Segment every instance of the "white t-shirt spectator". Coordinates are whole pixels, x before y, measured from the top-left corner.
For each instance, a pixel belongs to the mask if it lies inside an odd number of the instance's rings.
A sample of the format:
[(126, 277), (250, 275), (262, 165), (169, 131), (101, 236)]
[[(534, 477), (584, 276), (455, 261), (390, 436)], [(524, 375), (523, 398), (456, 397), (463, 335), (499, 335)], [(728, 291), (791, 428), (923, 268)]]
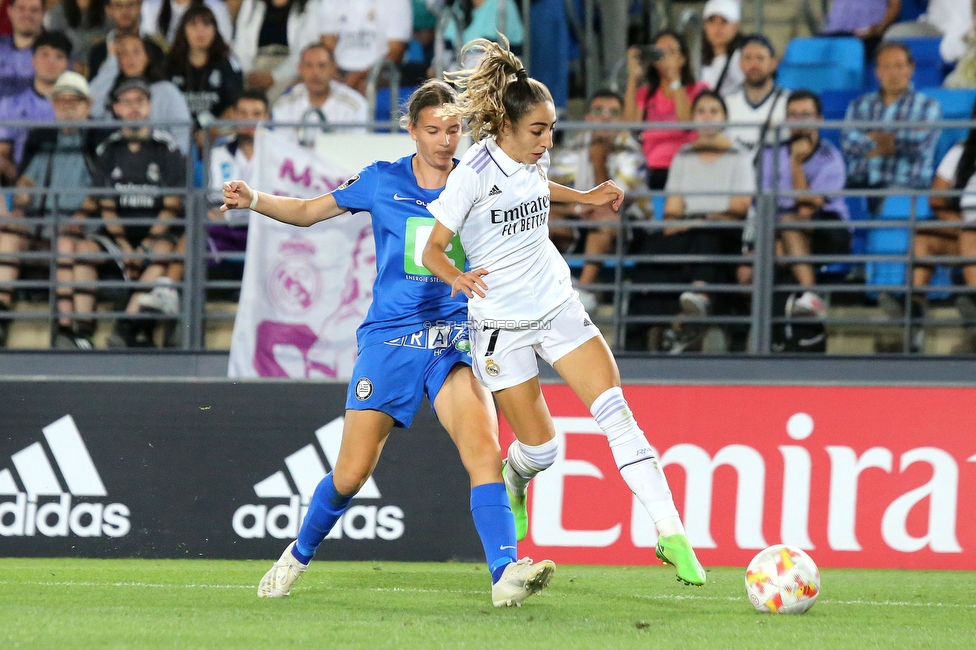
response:
[[(247, 183), (252, 183), (254, 168), (254, 160), (246, 157), (240, 149), (236, 140), (231, 140), (225, 144), (212, 149), (210, 159), (210, 175), (209, 179), (210, 195), (210, 203), (213, 207), (223, 203), (223, 183), (232, 180), (241, 180)], [(250, 213), (248, 208), (228, 210), (223, 213), (225, 219), (229, 225), (238, 226), (247, 226)]]
[[(734, 146), (713, 160), (705, 162), (695, 150), (693, 144), (683, 146), (675, 156), (672, 162), (665, 189), (668, 194), (681, 195), (685, 202), (685, 216), (699, 215), (729, 211), (732, 196), (741, 196), (754, 194), (756, 187), (756, 180), (751, 153), (740, 147)], [(721, 195), (702, 195), (695, 192), (726, 192)], [(707, 184), (703, 184), (703, 179), (707, 179)]]
[(709, 88), (718, 92), (723, 98), (727, 98), (741, 89), (745, 79), (745, 75), (741, 68), (741, 49), (736, 49), (733, 53), (720, 89), (715, 89), (729, 59), (727, 55), (719, 55), (714, 57), (711, 64), (702, 66), (700, 80), (707, 84)]
[[(937, 168), (936, 175), (955, 188), (956, 174), (964, 148), (964, 144), (955, 144), (946, 154)], [(964, 222), (969, 223), (976, 222), (976, 173), (968, 179), (960, 200), (960, 205)]]
[[(307, 88), (303, 83), (299, 83), (283, 95), (274, 105), (271, 118), (275, 122), (306, 123), (310, 125), (308, 130), (312, 138), (322, 122), (341, 124), (364, 123), (368, 122), (368, 104), (364, 97), (355, 90), (337, 81), (331, 81), (329, 95), (323, 106), (316, 108), (311, 105)], [(286, 127), (275, 129), (297, 142), (306, 143), (302, 133), (303, 129)], [(366, 133), (368, 129), (364, 126), (343, 128), (342, 131), (348, 133)]]
[[(183, 16), (189, 8), (191, 1), (181, 5), (169, 0), (144, 0), (141, 9), (141, 32), (145, 34), (157, 34), (171, 44), (175, 38), (176, 31)], [(230, 44), (233, 39), (233, 23), (226, 5), (222, 0), (204, 0), (204, 4), (214, 13), (219, 33), (226, 43)], [(172, 12), (166, 35), (159, 32), (158, 25), (159, 15), (162, 9), (164, 1), (169, 1)]]
[[(296, 79), (301, 52), (307, 45), (319, 41), (321, 31), (319, 24), (321, 9), (319, 0), (309, 0), (301, 13), (298, 9), (297, 4), (293, 2), (287, 21), (288, 57), (271, 72), (275, 82), (290, 81)], [(267, 11), (267, 4), (262, 0), (243, 0), (237, 17), (236, 32), (232, 47), (235, 54), (240, 61), (245, 76), (254, 71), (254, 62), (259, 50), (260, 33)]]
[(320, 23), (323, 35), (336, 35), (338, 38), (334, 55), (337, 66), (344, 71), (361, 71), (371, 68), (373, 64), (388, 53), (388, 41), (409, 42), (412, 36), (412, 11), (411, 0), (322, 0)]
[[(786, 115), (786, 107), (790, 91), (779, 86), (775, 86), (759, 105), (752, 105), (746, 96), (744, 89), (725, 98), (728, 111), (728, 121), (739, 123), (756, 123), (755, 127), (729, 127), (726, 131), (726, 135), (733, 141), (748, 149), (754, 149), (759, 141), (762, 130), (762, 125), (768, 121), (770, 126), (766, 131), (765, 145), (775, 145), (775, 135), (773, 127), (785, 121)], [(781, 131), (780, 140), (785, 139), (786, 134)]]

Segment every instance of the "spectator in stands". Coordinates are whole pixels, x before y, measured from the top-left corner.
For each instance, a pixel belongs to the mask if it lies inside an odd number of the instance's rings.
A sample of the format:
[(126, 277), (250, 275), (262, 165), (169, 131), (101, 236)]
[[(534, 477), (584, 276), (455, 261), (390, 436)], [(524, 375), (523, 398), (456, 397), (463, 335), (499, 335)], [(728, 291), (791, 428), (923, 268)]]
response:
[[(747, 37), (741, 48), (741, 64), (745, 79), (742, 89), (726, 98), (730, 122), (754, 123), (759, 126), (743, 127), (731, 127), (726, 131), (729, 137), (743, 147), (754, 150), (760, 141), (767, 145), (773, 145), (776, 135), (773, 128), (784, 120), (789, 91), (774, 82), (778, 62), (773, 44), (764, 35), (755, 34)], [(786, 133), (780, 133), (781, 139)]]
[[(222, 212), (218, 208), (223, 202), (222, 191), (223, 183), (232, 180), (242, 180), (250, 184), (253, 178), (254, 126), (237, 127), (235, 136), (225, 143), (214, 148), (211, 153), (209, 183), (211, 198), (208, 216), (211, 222), (207, 228), (209, 250), (216, 253), (225, 252), (243, 253), (246, 249), (247, 229), (250, 211), (245, 209)], [(260, 91), (250, 90), (242, 93), (235, 104), (233, 118), (238, 121), (263, 122), (270, 118), (270, 108), (266, 97)], [(238, 278), (244, 266), (240, 263), (217, 263), (212, 266), (224, 268), (233, 268)]]
[(10, 5), (10, 0), (0, 0), (0, 37), (7, 37), (13, 34), (13, 30), (9, 16), (7, 12)]
[[(846, 113), (845, 120), (892, 122), (893, 129), (846, 129), (843, 134), (843, 151), (847, 166), (847, 188), (881, 188), (890, 187), (924, 189), (929, 187), (933, 174), (935, 148), (940, 134), (939, 130), (930, 128), (898, 128), (898, 122), (935, 122), (941, 119), (941, 108), (937, 101), (915, 91), (911, 82), (914, 66), (912, 54), (907, 45), (899, 41), (887, 41), (878, 46), (876, 74), (881, 86), (879, 90), (861, 96), (852, 101)], [(869, 197), (868, 202), (872, 213), (877, 213), (883, 203), (881, 197)]]
[[(931, 256), (955, 256), (976, 257), (976, 177), (976, 130), (971, 128), (965, 141), (954, 146), (948, 151), (940, 163), (931, 187), (938, 191), (954, 190), (964, 192), (960, 197), (930, 196), (929, 201), (933, 211), (940, 220), (959, 222), (960, 229), (920, 229), (915, 236), (914, 254), (916, 258)], [(958, 294), (955, 303), (964, 323), (965, 339), (958, 352), (976, 353), (976, 295)], [(912, 274), (913, 286), (927, 286), (932, 278), (934, 269), (932, 265), (916, 263)], [(963, 279), (966, 286), (976, 290), (976, 264), (963, 265)], [(923, 316), (926, 305), (925, 294), (913, 294), (914, 316)], [(922, 345), (916, 340), (915, 348), (922, 349)], [(976, 120), (976, 108), (971, 119)]]
[(112, 114), (107, 100), (114, 95), (114, 89), (127, 79), (141, 79), (150, 84), (153, 95), (151, 120), (162, 124), (161, 128), (165, 129), (173, 135), (180, 149), (184, 154), (190, 150), (190, 127), (173, 127), (172, 123), (191, 121), (192, 117), (182, 93), (172, 82), (163, 78), (159, 67), (160, 61), (151, 61), (148, 54), (151, 41), (148, 37), (140, 37), (132, 35), (118, 35), (114, 41), (116, 57), (107, 59), (90, 85), (94, 99), (92, 114), (96, 119)]
[(232, 42), (233, 36), (233, 23), (227, 5), (221, 0), (144, 0), (141, 12), (141, 33), (146, 34), (155, 34), (171, 45), (174, 41), (182, 18), (191, 5), (198, 4), (204, 4), (213, 11), (218, 29), (222, 38), (228, 43)]
[(143, 41), (150, 61), (162, 61), (165, 56), (165, 48), (169, 46), (165, 41), (158, 37), (140, 33), (140, 25), (142, 0), (108, 0), (105, 11), (115, 27), (102, 38), (95, 41), (91, 49), (88, 64), (88, 73), (90, 81), (98, 74), (103, 63), (108, 59), (112, 59), (117, 67), (115, 48), (115, 39), (121, 36), (150, 36)]
[[(146, 194), (146, 190), (164, 187), (179, 187), (185, 184), (186, 163), (171, 135), (167, 132), (145, 127), (124, 127), (112, 134), (96, 151), (96, 186), (113, 188), (119, 193), (114, 196), (98, 196), (96, 214), (107, 221), (94, 236), (78, 243), (78, 252), (91, 253), (106, 251), (114, 256), (114, 261), (102, 266), (115, 267), (127, 280), (153, 283), (165, 274), (167, 262), (133, 258), (132, 253), (163, 255), (173, 253), (182, 229), (172, 225), (172, 221), (183, 215), (183, 198), (178, 195), (163, 196)], [(127, 121), (147, 121), (152, 113), (150, 86), (142, 79), (130, 77), (113, 90), (113, 110), (118, 118)], [(152, 346), (151, 332), (141, 325), (146, 322), (123, 318), (117, 321), (109, 342), (110, 347)], [(79, 281), (93, 281), (97, 278), (96, 266), (77, 263), (74, 271)], [(132, 292), (125, 311), (133, 315), (140, 311), (140, 297), (148, 291), (142, 289)], [(125, 220), (135, 218), (156, 218), (154, 225), (126, 225)], [(86, 304), (80, 305), (78, 311), (86, 312), (94, 309), (95, 296), (89, 296)]]
[(874, 59), (876, 49), (885, 31), (898, 20), (901, 9), (902, 0), (833, 0), (827, 19), (827, 23), (823, 31), (824, 35), (853, 35), (864, 42), (866, 60)]
[[(555, 182), (574, 188), (590, 188), (610, 179), (628, 192), (646, 189), (643, 170), (644, 160), (640, 145), (629, 131), (609, 128), (605, 130), (585, 131), (564, 145), (553, 150), (548, 175)], [(583, 239), (583, 253), (588, 256), (609, 254), (616, 248), (618, 228), (612, 227), (577, 229), (566, 227), (550, 227), (550, 236), (562, 254), (574, 248), (577, 239)], [(623, 98), (613, 91), (605, 90), (597, 93), (590, 99), (585, 121), (610, 125), (623, 120)], [(581, 219), (586, 222), (605, 222), (615, 225), (620, 221), (618, 214), (608, 206), (588, 206), (554, 203), (551, 207), (551, 216), (556, 219)], [(595, 308), (598, 302), (597, 295), (587, 287), (597, 281), (602, 261), (584, 263), (577, 286), (580, 298), (587, 310)], [(620, 213), (636, 218), (646, 218), (651, 211), (647, 198), (636, 199), (628, 198)]]
[[(0, 98), (0, 124), (7, 120), (53, 120), (55, 116), (49, 97), (57, 80), (66, 69), (71, 50), (71, 43), (62, 32), (45, 32), (34, 41), (32, 47), (32, 67), (35, 71), (32, 85), (16, 94)], [(27, 136), (27, 129), (0, 126), (0, 178), (6, 186), (18, 175), (17, 166), (20, 162)]]
[[(87, 190), (92, 184), (93, 133), (75, 128), (48, 129), (38, 128), (30, 131), (21, 167), (22, 172), (17, 182), (18, 187), (53, 190), (46, 194), (19, 194), (15, 196), (14, 215), (29, 218), (57, 218), (62, 221), (56, 232), (52, 226), (45, 226), (40, 230), (59, 254), (56, 273), (58, 321), (56, 346), (63, 348), (91, 348), (91, 337), (94, 331), (94, 321), (86, 320), (73, 327), (69, 313), (75, 311), (76, 299), (92, 291), (62, 285), (74, 281), (73, 254), (83, 232), (80, 219), (84, 219), (85, 194), (69, 190)], [(87, 119), (91, 105), (91, 97), (85, 77), (70, 70), (60, 76), (50, 95), (57, 121), (82, 121)], [(24, 251), (31, 242), (33, 229), (24, 228), (18, 238), (16, 251)], [(16, 279), (18, 269), (9, 267), (5, 271), (14, 273), (9, 279)], [(0, 299), (0, 303), (10, 303), (8, 295)], [(55, 191), (62, 188), (70, 191), (63, 193)], [(0, 243), (0, 250), (9, 250)]]
[[(750, 207), (756, 184), (751, 152), (730, 140), (716, 124), (727, 121), (726, 107), (721, 95), (706, 89), (698, 95), (692, 105), (693, 120), (701, 124), (696, 141), (682, 147), (674, 158), (666, 185), (667, 196), (664, 218), (675, 224), (644, 239), (638, 250), (642, 255), (738, 255), (741, 248), (741, 230), (720, 228), (688, 228), (679, 224), (681, 220), (735, 221), (744, 219)], [(682, 315), (700, 318), (712, 312), (712, 301), (707, 288), (709, 284), (728, 283), (734, 279), (734, 265), (723, 263), (672, 264), (639, 264), (634, 273), (635, 283), (692, 283), (696, 288), (681, 293), (678, 301)], [(674, 354), (700, 346), (704, 333), (702, 326), (675, 326), (665, 332), (662, 348)], [(660, 315), (670, 312), (659, 294), (633, 294), (629, 310), (634, 315)], [(630, 326), (628, 330), (628, 349), (646, 349), (648, 326)]]
[(368, 73), (376, 62), (385, 57), (399, 67), (412, 34), (411, 0), (361, 0), (355, 3), (344, 0), (322, 0), (320, 25), (322, 30), (322, 41), (330, 51), (339, 70), (339, 81), (365, 95)]
[(243, 78), (240, 66), (218, 31), (215, 16), (208, 6), (197, 4), (191, 6), (182, 17), (178, 31), (166, 61), (165, 74), (181, 92), (198, 127), (205, 127), (215, 120), (225, 116), (243, 89)]
[[(284, 127), (279, 130), (303, 145), (312, 147), (316, 130), (324, 129), (328, 123), (345, 124), (365, 123), (369, 121), (367, 101), (359, 93), (336, 79), (337, 71), (331, 52), (322, 43), (313, 43), (305, 48), (301, 55), (298, 71), (302, 81), (287, 92), (274, 104), (271, 118), (274, 122), (310, 124), (308, 128)], [(366, 133), (366, 126), (349, 128), (347, 132)]]
[(322, 30), (319, 25), (320, 9), (318, 0), (244, 0), (237, 18), (237, 29), (232, 47), (245, 75), (245, 87), (266, 93), (269, 101), (273, 103), (298, 79), (297, 70), (302, 50), (308, 45), (318, 41)]
[(34, 71), (32, 63), (32, 45), (43, 30), (44, 9), (42, 0), (12, 0), (6, 12), (12, 24), (13, 32), (11, 36), (0, 38), (0, 98), (17, 94), (31, 86)]
[[(775, 188), (783, 192), (807, 190), (818, 195), (798, 198), (779, 196), (776, 213), (777, 221), (782, 224), (816, 221), (834, 222), (849, 221), (849, 213), (844, 198), (831, 194), (844, 189), (846, 177), (845, 163), (841, 152), (831, 143), (821, 139), (817, 128), (792, 128), (790, 141), (781, 145), (778, 150), (767, 148), (763, 151), (762, 178), (762, 190), (769, 192)], [(825, 229), (821, 230), (778, 230), (777, 251), (790, 256), (804, 256), (813, 254), (846, 254), (850, 252), (850, 233), (845, 229)], [(806, 263), (792, 264), (792, 272), (798, 284), (810, 288), (789, 304), (791, 308), (789, 316), (826, 316), (826, 307), (822, 299), (812, 289), (816, 283), (813, 265)], [(806, 90), (796, 90), (788, 97), (787, 120), (801, 122), (821, 121), (823, 117), (819, 95)]]
[(740, 32), (741, 8), (738, 0), (709, 0), (703, 8), (704, 30), (704, 38), (702, 42), (702, 55), (701, 80), (711, 88), (726, 98), (741, 89), (745, 78), (741, 65), (741, 47), (745, 39)]
[[(499, 32), (498, 26), (499, 0), (471, 0), (471, 6), (470, 19), (464, 28), (460, 44), (452, 22), (445, 33), (445, 37), (455, 50), (459, 50), (464, 44), (478, 38), (483, 38), (493, 41), (497, 41)], [(506, 23), (504, 34), (509, 41), (511, 48), (516, 54), (520, 53), (525, 36), (522, 23), (521, 10), (514, 0), (506, 0)]]
[(974, 34), (974, 8), (972, 2), (961, 2), (957, 0), (929, 0), (925, 14), (919, 16), (917, 23), (925, 23), (930, 26), (942, 36), (939, 49), (941, 58), (945, 63), (950, 64), (960, 60), (967, 50), (967, 44), (971, 45)]
[[(691, 120), (691, 105), (696, 96), (708, 87), (704, 83), (695, 81), (691, 70), (687, 45), (678, 33), (664, 30), (656, 36), (649, 58), (655, 62), (648, 65), (645, 72), (640, 48), (629, 47), (627, 65), (628, 75), (624, 113), (625, 121), (686, 122)], [(643, 148), (647, 167), (648, 187), (655, 190), (664, 189), (672, 159), (681, 147), (695, 139), (694, 131), (674, 129), (648, 129), (643, 132)]]
[(72, 64), (76, 71), (86, 73), (92, 45), (107, 34), (110, 28), (106, 14), (106, 0), (61, 0), (46, 13), (44, 20), (45, 29), (65, 32), (72, 44)]

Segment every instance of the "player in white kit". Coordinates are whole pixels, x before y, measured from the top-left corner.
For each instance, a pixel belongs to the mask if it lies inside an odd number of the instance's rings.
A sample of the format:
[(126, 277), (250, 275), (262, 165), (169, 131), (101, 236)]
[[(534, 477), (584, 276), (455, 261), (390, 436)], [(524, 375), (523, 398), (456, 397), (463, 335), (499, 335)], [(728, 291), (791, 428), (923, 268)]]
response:
[[(558, 372), (588, 407), (605, 434), (622, 477), (647, 510), (658, 530), (657, 557), (676, 568), (679, 581), (703, 586), (707, 576), (688, 541), (654, 448), (648, 442), (624, 398), (615, 359), (572, 288), (569, 268), (548, 237), (549, 202), (620, 206), (624, 193), (610, 180), (584, 193), (549, 181), (547, 171), (556, 115), (552, 98), (546, 86), (528, 77), (519, 59), (504, 46), (481, 39), (469, 43), (464, 49), (483, 55), (476, 68), (455, 73), (452, 80), (463, 90), (456, 104), (443, 106), (443, 115), (466, 119), (476, 142), (464, 155), (439, 198), (427, 207), (437, 221), (423, 253), (424, 266), (452, 287), (452, 291), (467, 294), (472, 344), (472, 365), (477, 378), (490, 389), (518, 439), (509, 447), (504, 474), (520, 540), (527, 534), (526, 487), (531, 478), (553, 464), (558, 450), (554, 427), (538, 381), (537, 353)], [(457, 232), (471, 269), (462, 273), (445, 253)]]

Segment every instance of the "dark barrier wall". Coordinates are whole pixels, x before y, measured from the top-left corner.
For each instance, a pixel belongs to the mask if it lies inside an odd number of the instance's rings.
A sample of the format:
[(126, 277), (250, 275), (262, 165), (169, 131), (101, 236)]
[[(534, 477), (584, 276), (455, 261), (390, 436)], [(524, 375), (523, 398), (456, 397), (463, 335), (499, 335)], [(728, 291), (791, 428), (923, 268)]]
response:
[[(0, 383), (0, 556), (183, 557), (275, 559), (296, 533), (310, 494), (338, 455), (346, 388), (337, 384), (125, 381), (29, 381)], [(484, 557), (469, 514), (469, 485), (455, 448), (425, 403), (410, 430), (395, 429), (374, 475), (319, 552), (320, 558), (437, 561)]]

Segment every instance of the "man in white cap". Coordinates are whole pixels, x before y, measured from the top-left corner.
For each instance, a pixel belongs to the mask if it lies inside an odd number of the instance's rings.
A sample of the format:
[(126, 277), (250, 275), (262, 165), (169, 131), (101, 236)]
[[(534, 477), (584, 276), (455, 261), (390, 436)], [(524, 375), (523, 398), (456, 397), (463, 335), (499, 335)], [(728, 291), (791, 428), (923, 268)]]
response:
[[(15, 194), (13, 216), (24, 218), (24, 226), (18, 228), (17, 252), (24, 250), (38, 230), (30, 224), (30, 220), (42, 218), (61, 220), (57, 230), (49, 224), (39, 230), (58, 250), (56, 295), (59, 315), (74, 312), (76, 293), (88, 293), (92, 290), (76, 290), (64, 284), (75, 281), (73, 255), (82, 232), (80, 220), (87, 216), (84, 206), (86, 198), (83, 191), (92, 186), (92, 141), (86, 132), (75, 127), (58, 128), (35, 128), (28, 133), (16, 185), (20, 187), (48, 189), (46, 194)], [(87, 81), (81, 74), (67, 70), (59, 76), (50, 94), (56, 121), (61, 122), (78, 122), (88, 120), (92, 100)], [(59, 316), (55, 344), (62, 348), (89, 347), (95, 323), (73, 324), (69, 316)]]
[(701, 80), (725, 98), (742, 88), (745, 77), (741, 67), (741, 46), (744, 39), (740, 32), (741, 8), (739, 0), (708, 0), (703, 9), (704, 31), (704, 39), (702, 45), (702, 57)]

